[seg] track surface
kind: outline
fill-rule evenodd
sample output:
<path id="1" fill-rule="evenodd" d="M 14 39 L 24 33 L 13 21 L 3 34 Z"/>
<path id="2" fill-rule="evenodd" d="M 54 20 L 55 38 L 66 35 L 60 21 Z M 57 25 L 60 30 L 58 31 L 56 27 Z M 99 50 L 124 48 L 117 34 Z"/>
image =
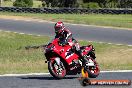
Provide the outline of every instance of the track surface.
<path id="1" fill-rule="evenodd" d="M 105 42 L 110 43 L 123 44 L 132 45 L 132 30 L 118 30 L 110 28 L 105 28 L 89 26 L 74 25 L 66 24 L 67 28 L 69 28 L 72 32 L 74 37 L 78 39 L 88 40 L 90 41 Z M 0 19 L 0 29 L 8 31 L 20 32 L 29 34 L 46 35 L 54 36 L 54 31 L 53 26 L 54 28 L 54 23 L 45 22 L 31 21 L 30 22 L 19 20 L 4 19 Z"/>
<path id="2" fill-rule="evenodd" d="M 36 76 L 38 75 L 33 75 L 31 76 L 25 76 L 9 77 L 0 77 L 0 88 L 83 88 L 80 84 L 78 80 L 79 75 L 73 76 L 68 76 L 64 79 L 60 80 L 56 80 L 52 77 L 49 75 L 44 75 L 38 76 L 40 75 Z M 132 72 L 121 72 L 123 73 L 117 72 L 109 72 L 111 73 L 107 72 L 109 73 L 101 73 L 98 77 L 97 79 L 128 79 L 132 80 Z M 132 88 L 132 85 L 128 86 L 103 86 L 100 85 L 96 86 L 88 86 L 84 88 Z"/>

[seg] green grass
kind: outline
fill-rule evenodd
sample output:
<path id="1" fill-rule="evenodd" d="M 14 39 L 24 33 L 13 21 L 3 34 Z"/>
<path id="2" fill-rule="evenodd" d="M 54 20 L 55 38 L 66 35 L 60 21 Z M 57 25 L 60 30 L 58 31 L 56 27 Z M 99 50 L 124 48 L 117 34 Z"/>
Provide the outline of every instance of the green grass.
<path id="1" fill-rule="evenodd" d="M 36 49 L 26 50 L 23 48 L 21 48 L 19 51 L 18 48 L 22 46 L 22 47 L 26 46 L 31 45 L 38 45 L 47 44 L 51 38 L 47 36 L 40 36 L 22 35 L 14 33 L 10 33 L 1 31 L 0 34 L 0 74 L 15 73 L 22 73 L 41 72 L 48 72 L 47 68 L 47 64 L 44 63 L 45 58 L 43 54 L 42 49 Z M 96 54 L 97 56 L 96 60 L 97 60 L 100 66 L 101 70 L 122 70 L 127 70 L 131 69 L 132 71 L 132 63 L 131 59 L 132 55 L 132 47 L 130 47 L 123 45 L 122 46 L 112 45 L 104 44 L 106 43 L 101 44 L 93 42 L 79 41 L 81 45 L 84 45 L 93 44 L 96 50 Z"/>
<path id="2" fill-rule="evenodd" d="M 14 13 L 4 12 L 0 12 L 0 15 L 15 16 L 19 16 L 28 17 L 36 19 L 41 19 L 50 21 L 54 21 L 54 22 L 58 21 L 62 21 L 70 23 L 83 24 L 93 25 L 104 26 L 120 27 L 124 28 L 128 28 L 132 29 L 132 15 L 116 15 L 104 14 L 106 15 L 100 14 L 41 14 L 25 13 Z"/>

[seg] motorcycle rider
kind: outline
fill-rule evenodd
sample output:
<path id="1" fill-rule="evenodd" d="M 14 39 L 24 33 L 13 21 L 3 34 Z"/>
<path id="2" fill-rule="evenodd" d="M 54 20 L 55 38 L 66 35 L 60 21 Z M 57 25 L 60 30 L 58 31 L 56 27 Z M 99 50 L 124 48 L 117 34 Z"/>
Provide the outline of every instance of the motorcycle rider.
<path id="1" fill-rule="evenodd" d="M 71 45 L 73 48 L 76 54 L 77 53 L 78 54 L 80 58 L 81 58 L 85 61 L 86 60 L 84 56 L 83 56 L 81 51 L 80 48 L 79 43 L 72 37 L 72 33 L 67 29 L 65 27 L 63 23 L 63 22 L 60 21 L 56 23 L 54 27 L 56 36 L 55 37 L 55 38 L 59 38 L 60 40 L 60 44 L 63 45 L 67 44 Z M 71 40 L 73 44 L 70 44 L 70 42 Z M 72 45 L 73 45 L 74 46 L 72 46 Z"/>

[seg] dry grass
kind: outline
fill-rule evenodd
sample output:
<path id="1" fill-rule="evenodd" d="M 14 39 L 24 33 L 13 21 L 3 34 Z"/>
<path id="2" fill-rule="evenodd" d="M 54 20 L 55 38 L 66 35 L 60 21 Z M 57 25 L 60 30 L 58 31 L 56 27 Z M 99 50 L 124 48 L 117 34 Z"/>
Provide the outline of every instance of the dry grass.
<path id="1" fill-rule="evenodd" d="M 45 66 L 43 53 L 41 49 L 33 50 L 29 50 L 29 51 L 24 49 L 25 46 L 30 45 L 37 45 L 46 44 L 48 42 L 49 38 L 50 37 L 42 36 L 41 37 L 35 36 L 23 35 L 12 33 L 2 32 L 1 30 L 0 35 L 0 50 L 1 48 L 0 53 L 0 74 L 9 73 L 21 73 L 38 72 L 43 72 L 47 70 L 46 68 L 47 66 L 46 64 Z M 17 49 L 22 46 L 23 48 L 19 50 L 17 50 Z"/>
<path id="2" fill-rule="evenodd" d="M 11 73 L 9 74 L 13 73 L 11 74 L 16 73 L 35 73 L 44 72 L 48 72 L 47 67 L 47 66 L 44 62 L 44 60 L 39 60 L 35 61 L 30 61 L 16 62 L 12 62 L 0 63 L 0 72 L 1 70 L 0 74 Z"/>
<path id="3" fill-rule="evenodd" d="M 130 70 L 128 69 L 132 69 L 132 48 L 130 48 L 122 46 L 113 46 L 103 52 L 104 53 L 100 54 L 97 53 L 98 60 L 97 58 L 98 64 L 99 62 L 102 70 L 107 70 L 105 69 L 110 70 L 118 70 L 116 69 L 120 70 L 119 69 L 121 70 L 126 69 Z"/>

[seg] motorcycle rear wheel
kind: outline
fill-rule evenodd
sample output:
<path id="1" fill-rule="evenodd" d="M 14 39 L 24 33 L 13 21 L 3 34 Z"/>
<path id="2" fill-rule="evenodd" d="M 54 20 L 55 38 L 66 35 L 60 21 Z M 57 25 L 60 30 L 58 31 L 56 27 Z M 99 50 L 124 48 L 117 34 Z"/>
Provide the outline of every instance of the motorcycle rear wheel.
<path id="1" fill-rule="evenodd" d="M 100 71 L 98 63 L 95 61 L 96 60 L 92 58 L 92 57 L 88 58 L 91 59 L 94 63 L 95 66 L 93 70 L 92 67 L 90 67 L 86 68 L 87 71 L 90 78 L 95 78 L 99 75 Z"/>
<path id="2" fill-rule="evenodd" d="M 48 69 L 50 73 L 54 78 L 59 79 L 63 79 L 66 75 L 66 69 L 62 61 L 60 61 L 60 65 L 57 65 L 57 63 L 54 59 L 50 59 L 52 60 L 49 60 L 48 65 Z"/>

